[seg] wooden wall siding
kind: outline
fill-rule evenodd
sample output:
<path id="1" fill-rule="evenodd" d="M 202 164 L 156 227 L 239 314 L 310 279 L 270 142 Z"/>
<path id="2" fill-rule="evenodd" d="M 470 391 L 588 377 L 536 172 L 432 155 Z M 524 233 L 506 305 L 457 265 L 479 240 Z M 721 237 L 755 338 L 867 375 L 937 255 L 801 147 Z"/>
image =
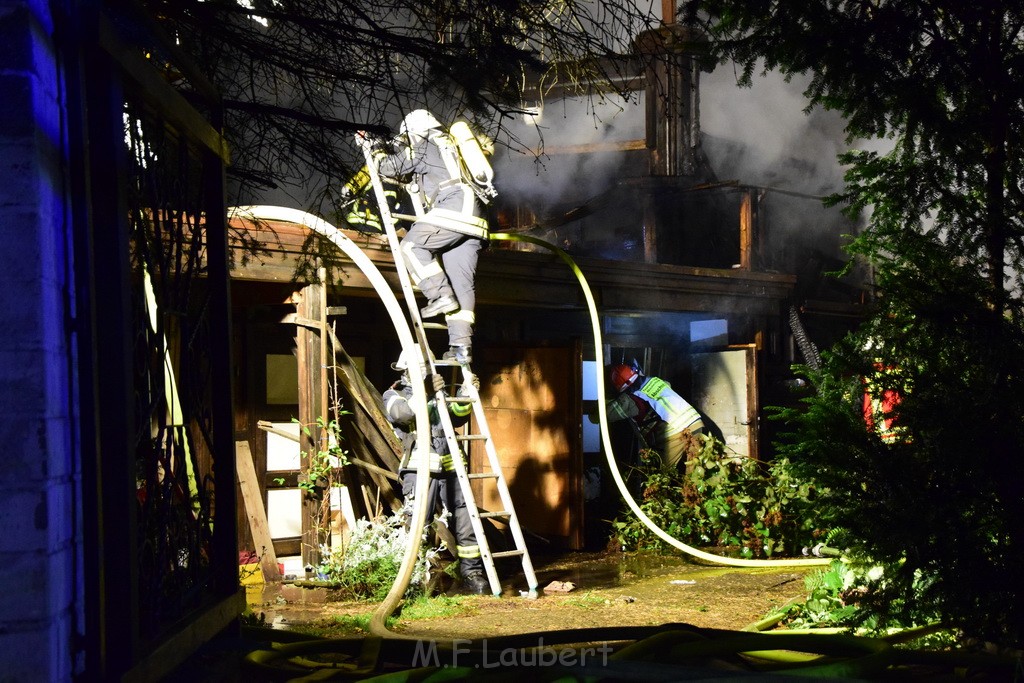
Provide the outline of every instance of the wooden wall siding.
<path id="1" fill-rule="evenodd" d="M 778 315 L 780 301 L 790 296 L 796 276 L 739 269 L 717 269 L 647 263 L 643 264 L 584 258 L 577 263 L 593 291 L 600 310 L 690 311 L 727 312 L 739 315 Z M 477 299 L 479 305 L 513 305 L 543 308 L 584 308 L 585 300 L 575 277 L 558 257 L 552 254 L 507 248 L 508 242 L 494 241 L 489 249 L 482 252 L 477 275 Z M 233 235 L 232 276 L 236 279 L 269 282 L 295 282 L 307 230 L 295 224 L 269 221 L 257 225 L 236 219 L 232 221 Z M 348 294 L 374 296 L 368 280 L 343 256 L 333 261 L 328 256 L 337 250 L 328 244 L 322 255 L 331 282 L 349 288 Z M 398 283 L 390 253 L 382 236 L 345 231 L 346 235 L 358 245 L 398 290 Z M 245 235 L 264 245 L 264 253 L 252 255 L 241 246 L 238 235 Z"/>
<path id="2" fill-rule="evenodd" d="M 582 453 L 579 420 L 579 351 L 573 348 L 490 348 L 478 371 L 485 380 L 480 393 L 493 439 L 522 527 L 549 540 L 557 547 L 580 549 L 583 542 L 581 485 Z M 480 506 L 491 511 L 502 509 L 500 501 L 490 482 L 480 481 L 475 492 Z M 476 445 L 471 456 L 473 471 L 488 471 L 482 446 Z"/>

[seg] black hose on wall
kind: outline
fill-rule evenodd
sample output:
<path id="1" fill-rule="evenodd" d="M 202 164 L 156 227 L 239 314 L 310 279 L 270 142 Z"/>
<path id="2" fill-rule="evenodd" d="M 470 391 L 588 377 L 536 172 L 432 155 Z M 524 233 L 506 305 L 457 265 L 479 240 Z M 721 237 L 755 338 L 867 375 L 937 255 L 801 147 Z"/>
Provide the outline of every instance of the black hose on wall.
<path id="1" fill-rule="evenodd" d="M 818 350 L 815 344 L 810 340 L 800 319 L 798 311 L 795 305 L 791 305 L 789 311 L 789 323 L 797 345 L 804 359 L 805 364 L 815 371 L 820 370 L 821 364 L 821 358 Z"/>

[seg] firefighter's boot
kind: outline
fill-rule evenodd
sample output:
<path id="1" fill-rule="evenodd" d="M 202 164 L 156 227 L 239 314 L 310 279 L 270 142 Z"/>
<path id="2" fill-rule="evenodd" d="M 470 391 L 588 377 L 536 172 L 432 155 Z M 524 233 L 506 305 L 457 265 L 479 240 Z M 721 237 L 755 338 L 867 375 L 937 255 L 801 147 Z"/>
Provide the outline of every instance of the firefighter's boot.
<path id="1" fill-rule="evenodd" d="M 490 585 L 482 570 L 471 570 L 462 576 L 462 584 L 465 591 L 472 594 L 483 595 L 490 593 Z"/>
<path id="2" fill-rule="evenodd" d="M 467 365 L 471 363 L 472 359 L 472 348 L 468 345 L 454 345 L 449 347 L 449 350 L 444 353 L 442 357 L 443 360 L 453 360 L 463 365 Z"/>
<path id="3" fill-rule="evenodd" d="M 442 296 L 428 302 L 424 307 L 420 309 L 421 317 L 425 319 L 434 317 L 441 314 L 451 313 L 457 311 L 460 307 L 457 301 L 451 296 Z"/>

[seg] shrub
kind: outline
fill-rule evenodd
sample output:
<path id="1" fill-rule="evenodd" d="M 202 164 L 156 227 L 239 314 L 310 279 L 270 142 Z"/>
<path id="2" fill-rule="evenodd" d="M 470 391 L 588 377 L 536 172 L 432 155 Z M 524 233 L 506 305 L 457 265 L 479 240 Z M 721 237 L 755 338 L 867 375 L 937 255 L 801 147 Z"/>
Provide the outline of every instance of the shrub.
<path id="1" fill-rule="evenodd" d="M 665 473 L 655 466 L 659 458 L 650 452 L 642 454 L 640 473 L 643 484 L 640 506 L 648 517 L 670 535 L 690 545 L 733 547 L 745 557 L 769 557 L 787 553 L 793 554 L 813 540 L 814 532 L 810 507 L 814 491 L 810 484 L 796 480 L 790 472 L 788 459 L 781 459 L 769 464 L 750 458 L 728 454 L 722 441 L 705 435 L 703 451 L 690 463 L 689 472 L 683 475 Z M 665 543 L 644 526 L 640 520 L 632 516 L 613 521 L 613 528 L 620 545 L 628 550 L 665 550 Z"/>
<path id="2" fill-rule="evenodd" d="M 351 533 L 347 544 L 336 548 L 324 547 L 320 571 L 325 579 L 334 583 L 353 598 L 381 601 L 386 597 L 397 577 L 408 545 L 411 541 L 409 533 L 406 529 L 404 515 L 397 513 L 392 516 L 371 521 L 359 519 Z M 426 581 L 429 558 L 437 551 L 421 550 L 405 596 L 414 597 L 422 593 Z"/>

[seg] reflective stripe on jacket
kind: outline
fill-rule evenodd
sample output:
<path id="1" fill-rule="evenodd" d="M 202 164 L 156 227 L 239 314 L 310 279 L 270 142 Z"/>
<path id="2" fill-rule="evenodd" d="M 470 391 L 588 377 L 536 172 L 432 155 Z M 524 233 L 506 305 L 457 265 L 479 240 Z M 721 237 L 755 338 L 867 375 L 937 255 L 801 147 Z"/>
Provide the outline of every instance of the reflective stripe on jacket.
<path id="1" fill-rule="evenodd" d="M 378 156 L 380 173 L 397 179 L 412 175 L 416 191 L 407 186 L 412 197 L 418 196 L 422 207 L 427 211 L 419 220 L 434 226 L 486 240 L 489 235 L 488 221 L 482 215 L 482 208 L 472 187 L 461 180 L 461 173 L 451 154 L 454 145 L 442 132 L 434 132 L 429 139 L 419 139 L 412 145 L 394 154 Z"/>
<path id="2" fill-rule="evenodd" d="M 666 431 L 667 435 L 678 433 L 701 419 L 699 412 L 673 390 L 668 382 L 658 377 L 651 377 L 635 392 L 646 400 L 667 424 Z"/>
<path id="3" fill-rule="evenodd" d="M 409 402 L 413 395 L 412 388 L 406 384 L 388 389 L 382 396 L 384 411 L 403 447 L 403 454 L 399 470 L 418 469 L 420 462 L 420 452 L 415 447 L 415 414 Z M 428 454 L 430 471 L 434 473 L 455 471 L 454 463 L 449 452 L 447 440 L 437 412 L 437 402 L 431 398 L 426 405 L 431 426 L 431 448 Z M 454 403 L 448 404 L 453 426 L 458 427 L 466 423 L 471 415 L 471 403 Z"/>

